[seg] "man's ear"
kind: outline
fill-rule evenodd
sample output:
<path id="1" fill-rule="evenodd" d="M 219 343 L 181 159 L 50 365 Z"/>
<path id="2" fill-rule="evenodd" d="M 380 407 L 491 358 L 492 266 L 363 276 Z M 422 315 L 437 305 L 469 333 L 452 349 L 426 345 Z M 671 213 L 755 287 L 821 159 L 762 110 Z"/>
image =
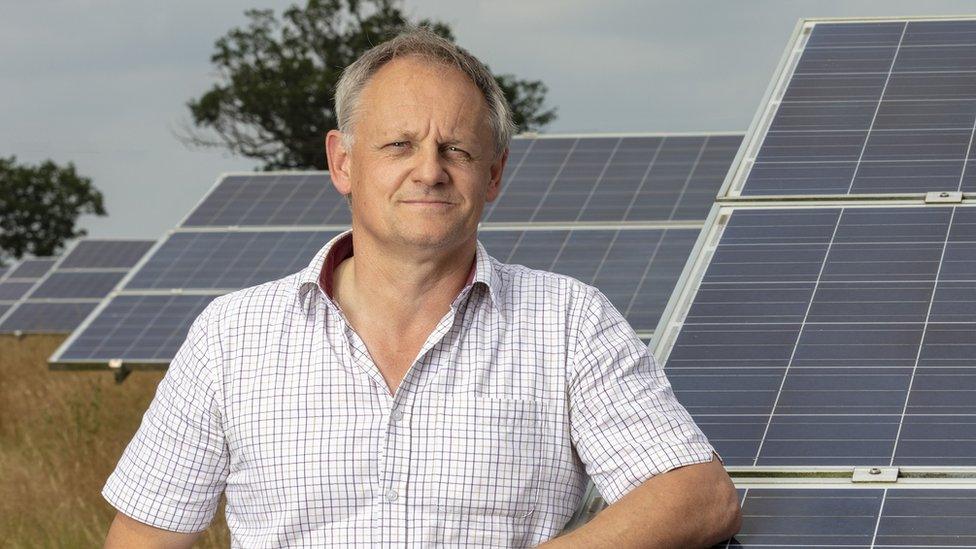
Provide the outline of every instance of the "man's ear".
<path id="1" fill-rule="evenodd" d="M 351 193 L 351 181 L 350 177 L 351 159 L 349 154 L 343 142 L 342 135 L 338 130 L 330 130 L 325 137 L 325 145 L 329 171 L 333 185 L 340 194 L 346 196 Z"/>
<path id="2" fill-rule="evenodd" d="M 509 149 L 507 147 L 500 156 L 494 161 L 490 167 L 490 177 L 488 189 L 486 197 L 486 202 L 491 202 L 495 200 L 499 194 L 502 177 L 509 153 Z"/>

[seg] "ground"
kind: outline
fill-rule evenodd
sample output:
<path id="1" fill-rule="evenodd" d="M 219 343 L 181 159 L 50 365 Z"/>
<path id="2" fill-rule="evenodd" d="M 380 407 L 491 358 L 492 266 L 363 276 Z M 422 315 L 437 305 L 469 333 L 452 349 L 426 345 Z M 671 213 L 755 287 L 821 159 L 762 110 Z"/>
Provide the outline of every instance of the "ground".
<path id="1" fill-rule="evenodd" d="M 29 336 L 18 339 L 11 336 L 0 336 L 0 536 L 5 547 L 44 548 L 101 547 L 115 511 L 100 496 L 101 487 L 137 428 L 162 376 L 162 372 L 134 372 L 119 386 L 109 372 L 70 372 L 49 370 L 46 361 L 63 340 L 64 336 Z M 229 547 L 229 537 L 221 506 L 213 525 L 195 546 L 202 548 Z"/>

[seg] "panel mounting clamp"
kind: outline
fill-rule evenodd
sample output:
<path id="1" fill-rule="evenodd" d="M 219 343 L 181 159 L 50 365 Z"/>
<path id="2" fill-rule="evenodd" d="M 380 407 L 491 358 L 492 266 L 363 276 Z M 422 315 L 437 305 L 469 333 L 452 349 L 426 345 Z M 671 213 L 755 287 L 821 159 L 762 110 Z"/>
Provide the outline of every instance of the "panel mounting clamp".
<path id="1" fill-rule="evenodd" d="M 899 475 L 899 467 L 855 467 L 852 476 L 852 482 L 857 483 L 892 483 L 897 482 Z"/>
<path id="2" fill-rule="evenodd" d="M 956 191 L 934 191 L 926 193 L 925 199 L 925 203 L 961 203 L 963 199 L 963 193 Z"/>

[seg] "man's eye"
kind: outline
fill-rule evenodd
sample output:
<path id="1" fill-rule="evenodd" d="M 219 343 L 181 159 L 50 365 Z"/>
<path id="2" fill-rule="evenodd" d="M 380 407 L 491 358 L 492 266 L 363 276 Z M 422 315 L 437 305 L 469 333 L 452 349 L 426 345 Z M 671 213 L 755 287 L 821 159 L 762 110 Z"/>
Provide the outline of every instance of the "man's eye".
<path id="1" fill-rule="evenodd" d="M 458 147 L 454 146 L 449 146 L 444 149 L 449 154 L 455 156 L 468 157 L 469 155 L 466 151 Z"/>
<path id="2" fill-rule="evenodd" d="M 404 148 L 408 146 L 410 142 L 402 141 L 395 141 L 397 142 L 392 142 L 388 144 L 389 147 L 398 148 Z"/>

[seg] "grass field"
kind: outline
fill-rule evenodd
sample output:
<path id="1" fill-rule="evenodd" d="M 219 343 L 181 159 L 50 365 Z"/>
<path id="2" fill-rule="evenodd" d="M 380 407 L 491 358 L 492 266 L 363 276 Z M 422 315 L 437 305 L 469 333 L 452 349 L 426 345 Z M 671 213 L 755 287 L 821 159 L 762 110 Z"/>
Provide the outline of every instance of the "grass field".
<path id="1" fill-rule="evenodd" d="M 101 546 L 115 512 L 100 496 L 101 487 L 137 428 L 163 374 L 155 372 L 134 372 L 119 386 L 108 372 L 50 372 L 45 361 L 65 337 L 59 336 L 28 336 L 21 339 L 3 335 L 0 339 L 0 541 L 2 547 L 47 548 L 81 548 Z M 229 537 L 221 506 L 216 520 L 195 547 L 229 547 Z"/>

